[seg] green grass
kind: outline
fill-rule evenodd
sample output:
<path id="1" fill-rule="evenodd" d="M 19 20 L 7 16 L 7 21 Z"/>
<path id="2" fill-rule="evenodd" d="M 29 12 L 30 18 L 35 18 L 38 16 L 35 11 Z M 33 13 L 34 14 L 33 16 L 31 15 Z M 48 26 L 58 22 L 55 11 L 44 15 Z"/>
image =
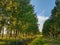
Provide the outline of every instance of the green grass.
<path id="1" fill-rule="evenodd" d="M 18 40 L 4 40 L 0 39 L 0 45 L 12 45 L 23 44 L 23 42 Z"/>
<path id="2" fill-rule="evenodd" d="M 17 44 L 19 45 L 19 44 L 24 45 L 24 44 L 29 44 L 29 45 L 60 45 L 60 38 L 55 38 L 54 40 L 53 38 L 49 38 L 47 37 L 47 38 L 44 38 L 42 35 L 36 35 L 36 38 L 35 39 L 25 38 L 25 37 L 24 38 L 20 38 L 20 40 L 14 39 L 12 37 L 11 38 L 8 38 L 7 39 L 3 37 L 3 38 L 0 38 L 0 45 L 13 45 L 14 44 L 14 45 L 17 45 Z M 33 41 L 32 40 L 33 40 Z M 32 42 L 31 41 L 32 41 Z"/>
<path id="3" fill-rule="evenodd" d="M 58 39 L 49 38 L 37 37 L 36 39 L 32 41 L 29 45 L 60 45 L 60 40 Z"/>
<path id="4" fill-rule="evenodd" d="M 2 37 L 4 38 L 0 38 L 0 45 L 22 45 L 30 43 L 32 40 L 31 38 L 25 38 L 27 39 L 23 38 L 22 39 L 20 38 L 19 40 L 15 39 L 11 38 L 13 39 L 7 38 L 9 39 Z"/>

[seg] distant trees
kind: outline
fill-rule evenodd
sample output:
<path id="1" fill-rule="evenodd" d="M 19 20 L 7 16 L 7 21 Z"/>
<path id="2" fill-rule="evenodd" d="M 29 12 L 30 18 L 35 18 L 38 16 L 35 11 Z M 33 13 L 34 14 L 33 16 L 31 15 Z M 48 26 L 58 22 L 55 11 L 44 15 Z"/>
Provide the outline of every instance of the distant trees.
<path id="1" fill-rule="evenodd" d="M 55 5 L 56 3 L 56 5 L 52 11 L 52 14 L 48 20 L 46 20 L 45 24 L 44 22 L 43 34 L 44 36 L 55 37 L 59 36 L 60 35 L 59 31 L 60 33 L 60 0 L 56 0 Z"/>
<path id="2" fill-rule="evenodd" d="M 15 38 L 18 34 L 22 33 L 23 35 L 24 33 L 27 34 L 35 34 L 39 33 L 38 27 L 37 24 L 37 20 L 38 22 L 36 15 L 37 14 L 35 14 L 33 9 L 34 9 L 32 5 L 30 4 L 30 0 L 25 0 L 27 1 L 23 0 L 1 0 L 0 3 L 0 34 L 2 30 L 4 31 L 4 26 L 5 27 L 7 31 L 6 31 L 8 35 L 9 33 L 9 36 L 13 36 L 11 35 L 15 36 Z M 3 33 L 4 33 L 5 32 L 3 32 Z M 14 34 L 15 35 L 13 35 L 13 34 Z M 3 29 L 2 29 L 2 28 L 3 28 Z"/>

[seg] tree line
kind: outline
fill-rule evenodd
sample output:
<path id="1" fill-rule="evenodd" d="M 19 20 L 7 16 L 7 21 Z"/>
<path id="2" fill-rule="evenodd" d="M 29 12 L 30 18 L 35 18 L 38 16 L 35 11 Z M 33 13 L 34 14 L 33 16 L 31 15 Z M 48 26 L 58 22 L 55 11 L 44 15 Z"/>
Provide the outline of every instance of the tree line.
<path id="1" fill-rule="evenodd" d="M 55 4 L 56 4 L 54 8 L 51 12 L 52 14 L 48 20 L 46 20 L 46 23 L 45 21 L 43 28 L 44 26 L 42 34 L 46 37 L 46 36 L 56 38 L 56 37 L 60 37 L 60 0 L 56 0 Z"/>
<path id="2" fill-rule="evenodd" d="M 4 35 L 10 36 L 9 37 L 13 36 L 14 37 L 20 36 L 20 34 L 23 34 L 24 37 L 25 33 L 27 35 L 34 35 L 39 33 L 37 22 L 38 21 L 37 18 L 36 14 L 34 13 L 34 9 L 32 5 L 30 4 L 30 0 L 25 0 L 27 1 L 23 0 L 0 0 L 0 34 L 3 38 Z"/>

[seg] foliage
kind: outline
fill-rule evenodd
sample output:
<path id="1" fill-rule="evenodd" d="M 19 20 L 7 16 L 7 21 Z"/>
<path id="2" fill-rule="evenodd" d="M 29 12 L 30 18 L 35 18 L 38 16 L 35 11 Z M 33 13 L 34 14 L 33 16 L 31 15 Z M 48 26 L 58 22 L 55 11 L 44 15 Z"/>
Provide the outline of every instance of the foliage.
<path id="1" fill-rule="evenodd" d="M 1 3 L 0 6 L 0 32 L 3 31 L 2 35 L 3 35 L 4 31 L 4 27 L 5 27 L 7 31 L 7 35 L 8 33 L 11 37 L 13 33 L 14 34 L 13 37 L 15 34 L 15 38 L 18 34 L 22 33 L 23 34 L 33 34 L 31 35 L 36 34 L 40 31 L 38 31 L 37 20 L 38 22 L 37 18 L 36 14 L 35 14 L 33 9 L 34 9 L 32 5 L 30 4 L 30 0 L 25 0 L 27 1 L 23 0 L 1 0 L 0 3 Z M 3 30 L 2 29 L 3 27 Z"/>
<path id="2" fill-rule="evenodd" d="M 60 30 L 60 0 L 56 0 L 55 5 L 56 3 L 56 5 L 52 11 L 52 14 L 48 20 L 46 20 L 45 24 L 44 22 L 43 34 L 44 36 L 53 37 L 54 38 L 59 37 L 60 33 L 59 34 Z"/>

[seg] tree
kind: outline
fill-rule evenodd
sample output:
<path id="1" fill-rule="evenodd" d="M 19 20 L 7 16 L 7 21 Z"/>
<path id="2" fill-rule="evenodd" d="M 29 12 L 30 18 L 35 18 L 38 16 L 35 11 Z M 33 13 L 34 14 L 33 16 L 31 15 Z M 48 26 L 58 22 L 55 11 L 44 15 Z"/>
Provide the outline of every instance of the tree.
<path id="1" fill-rule="evenodd" d="M 52 14 L 48 20 L 44 23 L 43 34 L 45 36 L 49 35 L 49 37 L 53 36 L 51 37 L 56 37 L 60 35 L 59 31 L 60 33 L 60 25 L 59 27 L 60 21 L 60 17 L 59 19 L 60 15 L 60 0 L 56 0 L 55 5 L 56 3 L 56 5 L 52 11 Z"/>
<path id="2" fill-rule="evenodd" d="M 4 19 L 5 21 L 3 21 L 4 23 L 1 24 L 0 28 L 2 30 L 3 25 L 5 26 L 6 29 L 7 29 L 7 33 L 11 36 L 14 34 L 15 35 L 15 37 L 18 35 L 18 33 L 20 33 L 21 32 L 23 34 L 23 33 L 28 33 L 28 34 L 31 34 L 32 33 L 32 34 L 36 34 L 39 33 L 37 23 L 38 20 L 37 20 L 37 17 L 36 14 L 34 13 L 34 10 L 33 10 L 34 9 L 33 6 L 30 4 L 30 0 L 27 0 L 25 1 L 25 0 L 7 0 L 5 1 L 5 0 L 2 0 L 0 1 L 1 4 L 0 4 L 0 15 L 3 14 L 3 18 L 1 19 L 2 20 Z M 0 22 L 2 22 L 1 20 Z M 2 25 L 2 24 L 4 24 Z M 1 16 L 0 16 L 1 17 Z M 1 32 L 1 31 L 0 31 Z"/>

